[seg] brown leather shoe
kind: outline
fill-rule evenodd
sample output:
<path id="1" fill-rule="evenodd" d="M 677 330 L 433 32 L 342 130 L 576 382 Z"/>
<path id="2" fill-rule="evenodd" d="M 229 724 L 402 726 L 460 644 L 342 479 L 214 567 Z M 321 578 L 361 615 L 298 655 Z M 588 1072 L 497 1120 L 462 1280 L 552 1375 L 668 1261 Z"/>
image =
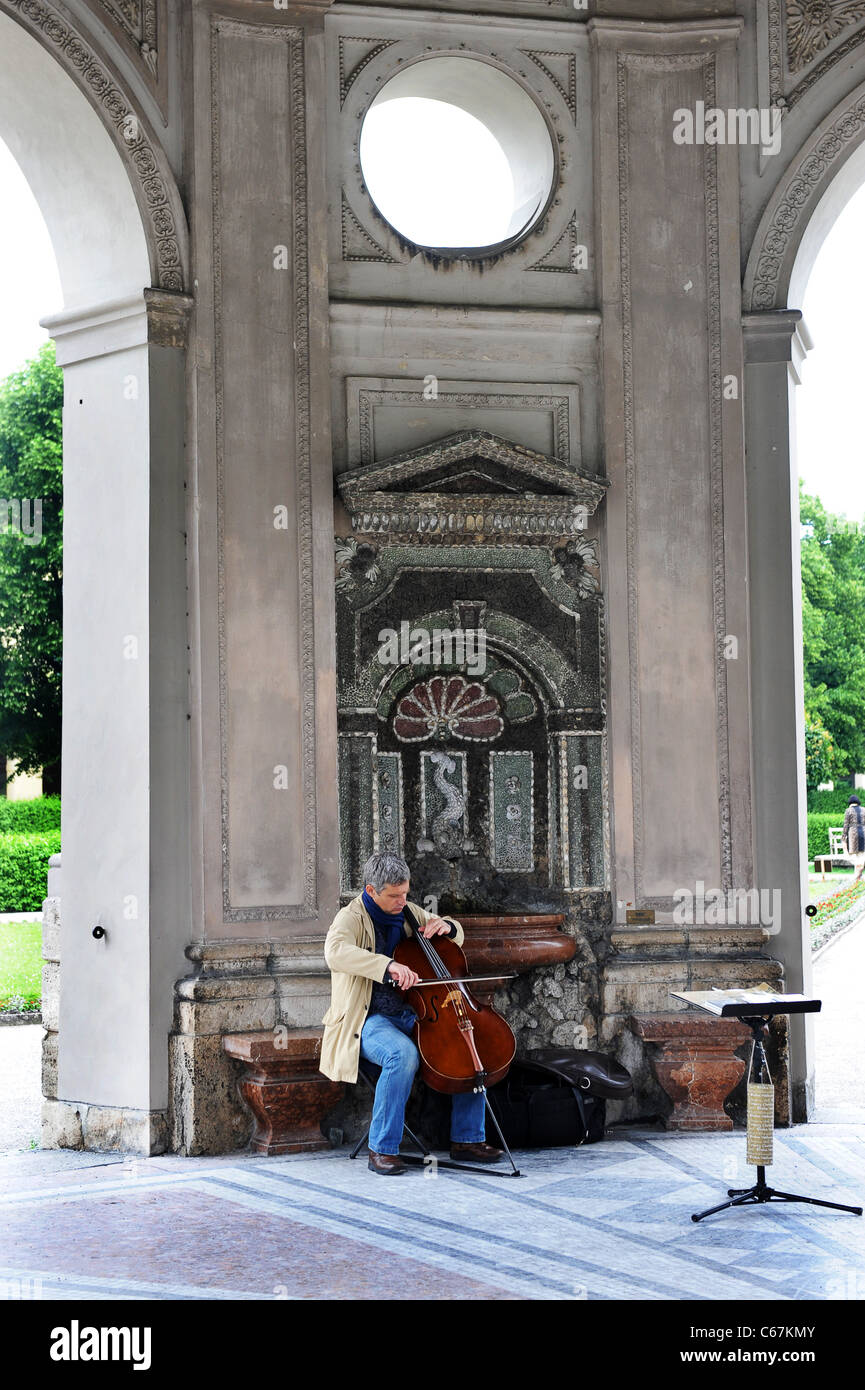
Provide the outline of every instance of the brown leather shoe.
<path id="1" fill-rule="evenodd" d="M 398 1156 L 379 1154 L 369 1150 L 368 1168 L 377 1173 L 384 1175 L 400 1175 L 406 1171 L 406 1166 Z"/>
<path id="2" fill-rule="evenodd" d="M 486 1143 L 459 1143 L 451 1142 L 450 1155 L 453 1160 L 464 1160 L 473 1162 L 490 1163 L 498 1161 L 503 1155 L 503 1150 L 494 1147 Z"/>

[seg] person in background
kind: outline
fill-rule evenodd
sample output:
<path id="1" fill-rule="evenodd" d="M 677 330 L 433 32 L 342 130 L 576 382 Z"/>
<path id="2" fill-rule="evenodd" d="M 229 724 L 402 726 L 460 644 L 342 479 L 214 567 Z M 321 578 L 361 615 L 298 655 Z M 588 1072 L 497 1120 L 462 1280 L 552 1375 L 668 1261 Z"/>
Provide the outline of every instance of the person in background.
<path id="1" fill-rule="evenodd" d="M 852 861 L 857 871 L 853 882 L 857 882 L 861 879 L 865 866 L 865 815 L 859 797 L 850 795 L 846 809 L 843 828 L 843 838 L 847 855 Z"/>

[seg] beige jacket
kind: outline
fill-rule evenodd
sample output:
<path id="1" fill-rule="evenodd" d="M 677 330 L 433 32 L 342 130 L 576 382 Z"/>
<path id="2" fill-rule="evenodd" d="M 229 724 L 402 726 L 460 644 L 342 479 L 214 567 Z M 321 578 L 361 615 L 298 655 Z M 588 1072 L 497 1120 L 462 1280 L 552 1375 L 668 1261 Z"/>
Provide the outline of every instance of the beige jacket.
<path id="1" fill-rule="evenodd" d="M 324 946 L 325 960 L 332 973 L 332 1002 L 322 1021 L 324 1028 L 320 1059 L 320 1071 L 332 1080 L 353 1083 L 357 1081 L 360 1052 L 360 1035 L 371 998 L 373 981 L 383 982 L 391 957 L 375 953 L 375 933 L 372 921 L 359 895 L 338 912 L 328 931 Z M 422 925 L 435 915 L 412 903 L 407 903 L 409 914 Z M 456 926 L 455 943 L 462 946 L 465 932 L 455 918 L 443 918 Z M 407 936 L 411 934 L 406 924 L 404 930 Z"/>

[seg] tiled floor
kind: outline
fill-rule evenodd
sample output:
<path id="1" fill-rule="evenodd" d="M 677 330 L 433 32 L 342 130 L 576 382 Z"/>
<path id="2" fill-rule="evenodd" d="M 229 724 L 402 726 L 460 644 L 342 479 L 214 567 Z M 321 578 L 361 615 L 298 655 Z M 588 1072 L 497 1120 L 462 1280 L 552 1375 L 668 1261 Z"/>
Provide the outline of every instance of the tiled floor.
<path id="1" fill-rule="evenodd" d="M 138 1159 L 63 1151 L 21 1151 L 0 1156 L 0 1217 L 5 1265 L 0 1274 L 12 1296 L 73 1299 L 373 1299 L 381 1296 L 380 1272 L 386 1256 L 389 1297 L 474 1300 L 576 1300 L 860 1299 L 865 1296 L 865 1218 L 801 1205 L 774 1204 L 728 1211 L 694 1224 L 690 1214 L 724 1200 L 727 1186 L 748 1186 L 756 1172 L 744 1165 L 744 1134 L 681 1135 L 631 1130 L 586 1148 L 520 1154 L 521 1179 L 411 1170 L 397 1181 L 369 1173 L 364 1158 L 351 1163 L 346 1150 L 307 1156 Z M 813 1124 L 775 1134 L 775 1163 L 766 1174 L 773 1187 L 859 1205 L 865 1196 L 865 1127 Z"/>

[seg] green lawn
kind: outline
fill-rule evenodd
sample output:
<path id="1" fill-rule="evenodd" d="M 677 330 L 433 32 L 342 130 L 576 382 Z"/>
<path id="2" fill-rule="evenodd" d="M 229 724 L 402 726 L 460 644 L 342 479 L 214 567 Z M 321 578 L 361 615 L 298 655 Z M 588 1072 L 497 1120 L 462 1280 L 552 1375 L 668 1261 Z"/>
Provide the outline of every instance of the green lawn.
<path id="1" fill-rule="evenodd" d="M 24 1000 L 24 1006 L 38 1008 L 41 1002 L 42 982 L 41 978 L 42 966 L 41 947 L 42 943 L 41 920 L 29 922 L 0 922 L 0 1009 L 8 1007 L 10 1000 L 15 999 L 17 1007 L 22 1007 L 20 1001 Z"/>

